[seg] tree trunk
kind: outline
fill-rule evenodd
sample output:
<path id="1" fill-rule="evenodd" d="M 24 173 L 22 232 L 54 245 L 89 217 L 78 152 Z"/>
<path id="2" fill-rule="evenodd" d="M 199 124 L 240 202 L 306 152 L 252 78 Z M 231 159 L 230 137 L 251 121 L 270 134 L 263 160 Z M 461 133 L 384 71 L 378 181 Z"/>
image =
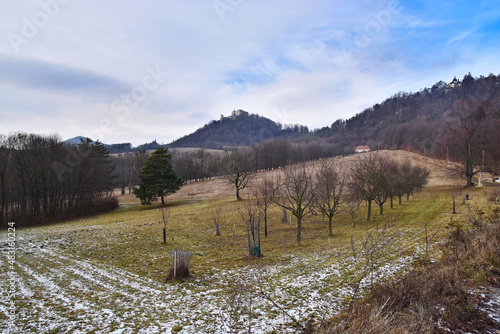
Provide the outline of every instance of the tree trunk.
<path id="1" fill-rule="evenodd" d="M 161 195 L 161 198 L 162 206 L 165 206 L 165 202 L 164 195 Z"/>
<path id="2" fill-rule="evenodd" d="M 329 216 L 329 236 L 333 236 L 332 225 L 333 216 Z"/>
<path id="3" fill-rule="evenodd" d="M 264 211 L 264 217 L 265 233 L 265 237 L 269 236 L 268 235 L 267 222 L 267 208 L 265 208 Z"/>
<path id="4" fill-rule="evenodd" d="M 381 204 L 379 204 L 380 210 L 380 215 L 383 215 L 383 203 Z"/>
<path id="5" fill-rule="evenodd" d="M 393 196 L 391 196 L 390 199 L 390 204 L 392 210 L 394 208 L 393 203 Z"/>
<path id="6" fill-rule="evenodd" d="M 297 217 L 297 241 L 299 246 L 300 246 L 301 238 L 301 221 L 302 217 Z"/>
<path id="7" fill-rule="evenodd" d="M 399 199 L 399 205 L 403 204 L 402 203 L 402 195 L 398 195 Z"/>
<path id="8" fill-rule="evenodd" d="M 368 210 L 367 217 L 367 221 L 370 221 L 371 215 L 371 211 L 372 201 L 368 201 Z"/>
<path id="9" fill-rule="evenodd" d="M 239 192 L 240 190 L 237 186 L 236 188 L 236 194 L 237 200 L 241 200 L 241 199 Z"/>
<path id="10" fill-rule="evenodd" d="M 467 187 L 469 187 L 473 186 L 473 184 L 472 179 L 473 175 L 469 174 L 467 176 L 466 174 L 467 182 Z"/>

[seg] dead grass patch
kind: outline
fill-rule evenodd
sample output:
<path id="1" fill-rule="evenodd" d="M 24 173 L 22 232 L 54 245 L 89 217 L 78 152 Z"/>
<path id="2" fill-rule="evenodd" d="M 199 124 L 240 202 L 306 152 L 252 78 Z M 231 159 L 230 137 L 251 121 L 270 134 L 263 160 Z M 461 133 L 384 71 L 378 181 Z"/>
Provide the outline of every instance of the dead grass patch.
<path id="1" fill-rule="evenodd" d="M 471 291 L 479 273 L 489 283 L 500 284 L 500 220 L 496 219 L 488 222 L 475 219 L 471 223 L 472 229 L 466 230 L 459 226 L 453 226 L 446 240 L 441 247 L 443 253 L 441 261 L 424 265 L 414 269 L 396 282 L 376 284 L 364 299 L 356 301 L 351 308 L 346 310 L 323 328 L 323 333 L 440 333 L 445 331 L 480 333 L 500 328 L 500 324 L 496 323 L 480 310 L 482 299 Z"/>

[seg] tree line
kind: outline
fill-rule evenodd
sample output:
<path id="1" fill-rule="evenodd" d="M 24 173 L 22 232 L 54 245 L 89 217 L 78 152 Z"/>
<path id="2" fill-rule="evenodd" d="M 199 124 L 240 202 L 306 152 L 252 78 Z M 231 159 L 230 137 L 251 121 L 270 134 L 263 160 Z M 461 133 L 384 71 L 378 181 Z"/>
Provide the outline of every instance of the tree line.
<path id="1" fill-rule="evenodd" d="M 81 142 L 78 146 L 65 144 L 57 135 L 45 135 L 29 134 L 20 132 L 7 135 L 0 134 L 0 226 L 5 227 L 8 221 L 16 221 L 17 226 L 21 226 L 45 223 L 98 212 L 118 205 L 117 201 L 106 197 L 111 194 L 118 176 L 115 166 L 106 148 L 99 142 L 94 143 L 89 139 Z"/>
<path id="2" fill-rule="evenodd" d="M 183 152 L 172 149 L 171 151 L 173 168 L 179 176 L 185 180 L 200 180 L 211 177 L 222 176 L 235 169 L 234 160 L 239 159 L 238 168 L 247 171 L 268 170 L 298 163 L 336 156 L 340 153 L 333 145 L 317 141 L 311 142 L 307 144 L 293 143 L 284 139 L 272 139 L 246 147 L 216 151 L 210 151 L 202 148 L 189 152 Z"/>

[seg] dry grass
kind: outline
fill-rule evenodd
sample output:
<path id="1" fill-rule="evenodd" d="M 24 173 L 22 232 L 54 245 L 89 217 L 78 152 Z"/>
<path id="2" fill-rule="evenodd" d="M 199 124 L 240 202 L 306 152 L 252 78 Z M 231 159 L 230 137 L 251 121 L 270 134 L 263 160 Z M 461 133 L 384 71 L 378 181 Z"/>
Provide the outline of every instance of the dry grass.
<path id="1" fill-rule="evenodd" d="M 404 151 L 390 151 L 382 150 L 374 153 L 388 155 L 392 158 L 398 161 L 402 161 L 408 159 L 411 163 L 420 165 L 428 168 L 431 172 L 429 186 L 435 187 L 438 186 L 457 186 L 461 181 L 456 178 L 446 167 L 446 166 L 441 160 L 425 157 L 415 153 Z M 222 178 L 215 178 L 185 185 L 175 194 L 170 197 L 175 201 L 179 200 L 194 199 L 214 199 L 235 196 L 235 190 Z M 271 178 L 281 174 L 281 169 L 267 171 L 258 173 L 254 175 L 253 182 L 258 182 L 265 178 Z M 348 166 L 361 157 L 362 154 L 348 156 L 344 157 L 329 158 L 335 160 Z M 126 195 L 124 202 L 130 201 L 130 196 Z M 247 191 L 244 191 L 243 196 L 249 195 Z"/>
<path id="2" fill-rule="evenodd" d="M 474 217 L 470 224 L 475 227 L 465 231 L 457 225 L 452 228 L 445 242 L 441 247 L 443 253 L 441 261 L 416 268 L 396 282 L 377 284 L 364 299 L 356 302 L 353 306 L 324 327 L 324 333 L 437 333 L 445 332 L 444 327 L 454 332 L 483 333 L 500 328 L 500 324 L 496 323 L 479 309 L 483 301 L 478 295 L 471 293 L 471 286 L 481 278 L 479 283 L 500 283 L 500 220 L 494 216 L 487 225 L 482 214 L 480 218 Z"/>
<path id="3" fill-rule="evenodd" d="M 246 266 L 256 261 L 249 256 L 246 229 L 237 210 L 243 203 L 235 200 L 234 189 L 221 178 L 185 185 L 179 192 L 168 198 L 171 216 L 167 225 L 167 244 L 163 245 L 162 232 L 163 225 L 157 202 L 151 206 L 140 206 L 133 195 L 118 196 L 122 209 L 100 216 L 76 220 L 62 224 L 37 228 L 38 231 L 68 239 L 67 250 L 82 256 L 122 268 L 161 282 L 167 274 L 173 249 L 182 249 L 194 252 L 190 272 L 197 277 L 207 277 L 215 270 Z M 276 264 L 303 252 L 320 252 L 345 247 L 352 237 L 358 241 L 370 227 L 390 221 L 397 221 L 396 229 L 422 233 L 424 222 L 429 222 L 429 232 L 440 230 L 441 237 L 451 221 L 459 222 L 465 219 L 461 213 L 466 209 L 459 205 L 459 215 L 451 215 L 451 198 L 446 187 L 428 186 L 423 193 L 417 193 L 409 202 L 405 201 L 393 209 L 386 208 L 384 217 L 374 213 L 370 223 L 365 221 L 367 207 L 363 203 L 356 215 L 356 227 L 352 229 L 349 215 L 342 213 L 334 219 L 334 237 L 328 237 L 328 222 L 320 216 L 306 216 L 303 223 L 302 244 L 299 248 L 296 244 L 296 223 L 294 218 L 291 223 L 281 224 L 281 210 L 274 205 L 269 212 L 269 236 L 261 239 L 263 257 L 260 261 L 266 264 Z M 439 164 L 415 154 L 401 151 L 387 151 L 376 154 L 389 154 L 399 159 L 411 158 L 413 162 L 439 166 Z M 494 204 L 486 200 L 480 191 L 476 192 L 471 191 L 471 200 L 467 205 L 483 209 Z M 210 212 L 217 208 L 221 210 L 221 236 L 216 236 Z M 256 174 L 256 179 L 278 174 L 280 169 Z M 347 163 L 360 157 L 356 155 L 343 158 Z M 444 180 L 433 184 L 447 184 Z M 430 178 L 436 177 L 434 170 Z"/>
<path id="4" fill-rule="evenodd" d="M 250 269 L 256 265 L 284 268 L 275 279 L 274 284 L 282 284 L 281 280 L 297 278 L 305 281 L 325 268 L 331 268 L 351 256 L 350 245 L 351 237 L 358 242 L 375 226 L 395 221 L 394 233 L 404 232 L 407 236 L 397 241 L 393 258 L 388 258 L 386 262 L 397 261 L 399 257 L 412 257 L 421 253 L 424 243 L 424 226 L 426 222 L 429 233 L 438 232 L 437 243 L 446 235 L 448 225 L 468 227 L 467 217 L 469 213 L 490 212 L 495 203 L 488 200 L 494 189 L 487 189 L 487 193 L 480 189 L 470 189 L 471 199 L 465 206 L 458 204 L 458 214 L 451 215 L 451 198 L 448 191 L 455 186 L 455 179 L 445 177 L 445 171 L 439 162 L 406 152 L 390 151 L 376 154 L 389 154 L 399 159 L 410 158 L 413 163 L 423 164 L 432 169 L 430 185 L 407 201 L 390 209 L 387 204 L 384 216 L 374 213 L 371 222 L 365 222 L 367 206 L 362 205 L 356 216 L 356 228 L 351 228 L 351 217 L 344 213 L 334 219 L 334 237 L 328 237 L 328 222 L 320 216 L 308 216 L 303 220 L 302 245 L 297 247 L 295 222 L 283 224 L 281 220 L 281 210 L 274 205 L 269 212 L 269 237 L 261 237 L 262 258 L 256 259 L 249 255 L 246 229 L 238 212 L 238 207 L 244 203 L 235 200 L 234 189 L 220 178 L 186 185 L 176 194 L 167 199 L 171 212 L 167 226 L 167 244 L 163 244 L 163 224 L 158 202 L 150 206 L 141 206 L 134 195 L 118 196 L 121 206 L 118 210 L 107 214 L 70 221 L 63 224 L 22 229 L 18 230 L 18 236 L 24 239 L 53 245 L 69 256 L 112 268 L 120 268 L 168 287 L 175 284 L 163 284 L 171 269 L 173 249 L 192 251 L 193 255 L 188 271 L 196 278 L 185 284 L 200 290 L 218 285 L 215 278 L 219 272 L 233 273 Z M 373 321 L 360 324 L 359 332 L 369 333 L 390 332 L 391 325 L 401 323 L 401 332 L 419 332 L 416 327 L 427 328 L 428 310 L 424 304 L 416 304 L 406 313 L 389 312 L 391 305 L 400 305 L 401 301 L 389 302 L 381 297 L 372 303 L 378 308 L 359 310 L 358 314 L 364 319 L 381 319 L 378 325 L 386 329 L 378 332 Z M 333 275 L 324 282 L 316 278 L 318 295 L 333 290 L 342 291 L 358 278 L 355 265 L 351 268 L 351 262 L 341 264 L 346 268 L 339 280 Z M 471 248 L 483 249 L 483 255 L 476 261 L 480 267 L 472 268 L 470 273 L 479 270 L 489 273 L 488 265 L 496 265 L 494 260 L 499 258 L 493 247 L 482 242 Z M 290 297 L 286 302 L 294 307 L 309 291 L 284 284 Z M 215 209 L 221 209 L 221 236 L 216 236 L 211 213 Z M 256 180 L 282 172 L 274 170 L 255 174 Z M 414 278 L 407 287 L 390 289 L 410 290 L 424 278 Z M 431 247 L 431 259 L 437 257 L 440 249 Z M 453 273 L 444 271 L 439 275 L 453 279 Z M 343 157 L 347 164 L 360 156 Z M 418 320 L 413 326 L 407 321 L 413 317 Z M 54 264 L 39 267 L 42 272 Z M 270 316 L 261 309 L 262 317 Z M 27 273 L 24 278 L 27 282 L 31 278 Z"/>

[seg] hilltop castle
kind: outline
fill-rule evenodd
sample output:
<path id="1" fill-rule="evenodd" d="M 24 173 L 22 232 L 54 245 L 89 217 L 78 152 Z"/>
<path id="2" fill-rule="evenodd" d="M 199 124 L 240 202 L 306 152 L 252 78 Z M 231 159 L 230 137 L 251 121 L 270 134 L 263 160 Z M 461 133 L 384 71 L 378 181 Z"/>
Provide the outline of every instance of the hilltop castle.
<path id="1" fill-rule="evenodd" d="M 231 114 L 228 118 L 233 120 L 242 115 L 244 116 L 248 116 L 249 114 L 249 113 L 241 109 L 237 109 L 239 110 L 233 110 Z M 223 114 L 222 113 L 220 120 L 221 121 L 225 118 Z"/>
<path id="2" fill-rule="evenodd" d="M 461 85 L 460 79 L 459 81 L 456 77 L 456 75 L 453 80 L 445 87 L 445 92 L 449 92 L 447 91 L 451 90 L 456 87 L 460 87 Z"/>

